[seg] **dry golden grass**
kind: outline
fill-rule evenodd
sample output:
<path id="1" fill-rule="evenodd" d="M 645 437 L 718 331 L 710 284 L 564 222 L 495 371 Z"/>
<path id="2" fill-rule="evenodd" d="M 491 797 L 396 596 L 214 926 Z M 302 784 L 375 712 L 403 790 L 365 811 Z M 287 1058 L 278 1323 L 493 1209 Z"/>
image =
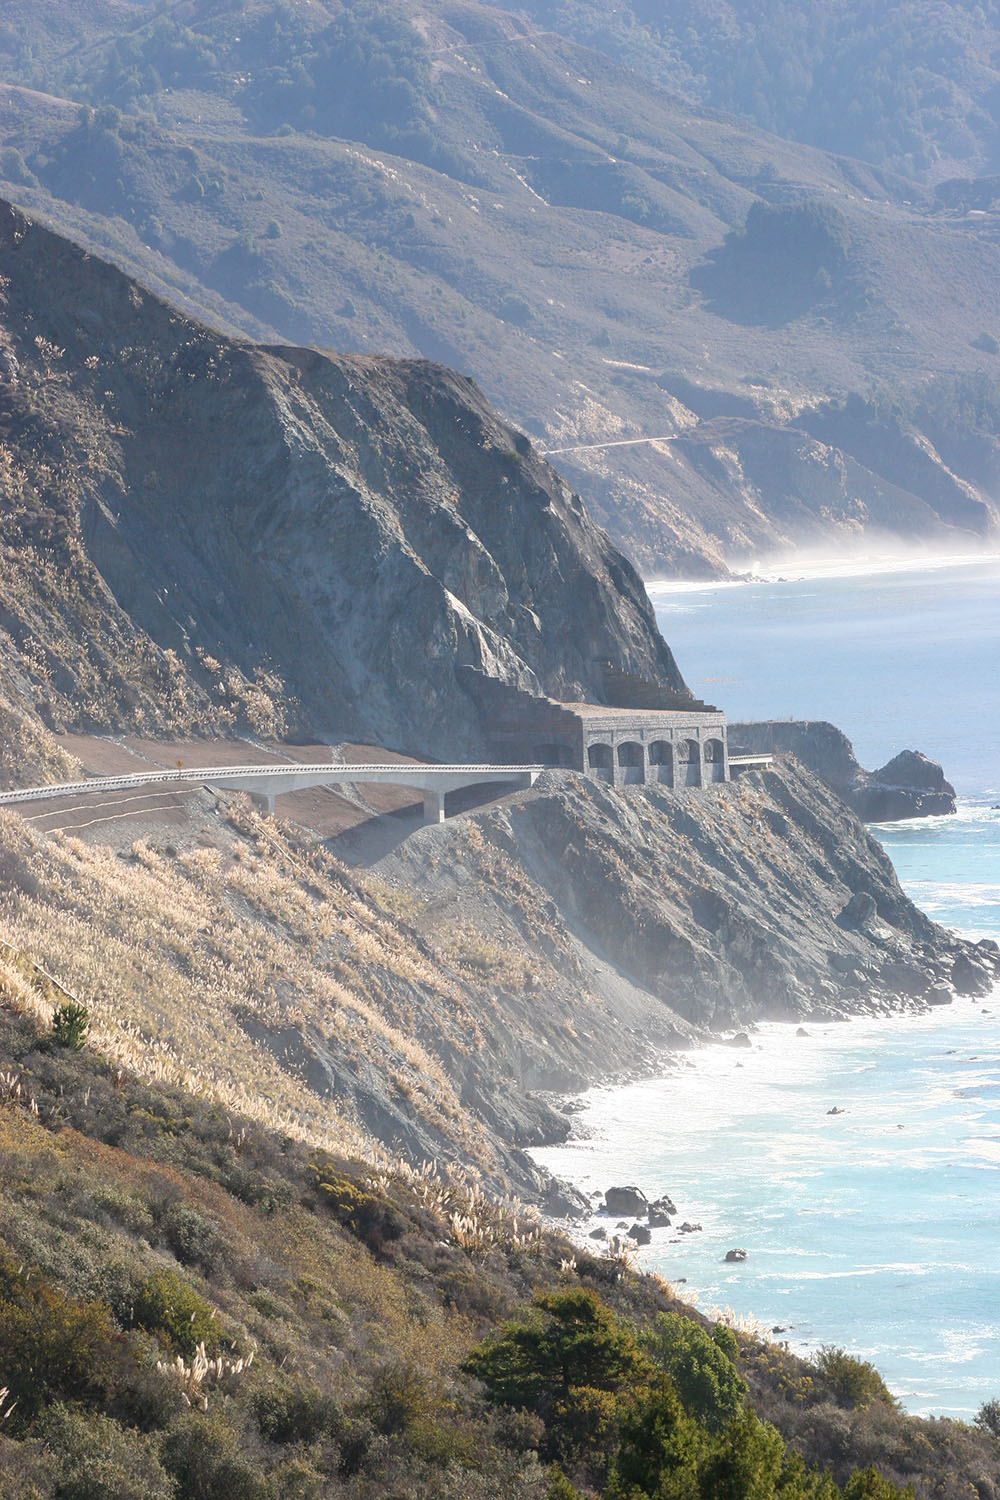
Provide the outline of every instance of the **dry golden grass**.
<path id="1" fill-rule="evenodd" d="M 312 869 L 254 814 L 238 813 L 230 849 L 204 848 L 169 857 L 142 840 L 127 855 L 59 833 L 48 840 L 10 814 L 0 814 L 0 842 L 31 871 L 36 890 L 9 888 L 0 894 L 0 937 L 16 951 L 0 947 L 0 999 L 48 1024 L 60 993 L 31 966 L 38 963 L 90 1012 L 92 1046 L 146 1079 L 177 1084 L 281 1131 L 388 1167 L 392 1157 L 358 1124 L 348 1101 L 316 1093 L 300 1075 L 302 1058 L 314 1057 L 318 1046 L 382 1079 L 387 1098 L 397 1097 L 456 1156 L 489 1170 L 493 1149 L 465 1111 L 433 1042 L 434 1031 L 470 1048 L 476 1044 L 476 1020 L 453 975 L 438 968 L 432 955 L 357 885 L 320 860 Z M 290 1041 L 300 1059 L 280 1058 Z M 268 1033 L 275 1039 L 271 1046 L 253 1038 Z"/>

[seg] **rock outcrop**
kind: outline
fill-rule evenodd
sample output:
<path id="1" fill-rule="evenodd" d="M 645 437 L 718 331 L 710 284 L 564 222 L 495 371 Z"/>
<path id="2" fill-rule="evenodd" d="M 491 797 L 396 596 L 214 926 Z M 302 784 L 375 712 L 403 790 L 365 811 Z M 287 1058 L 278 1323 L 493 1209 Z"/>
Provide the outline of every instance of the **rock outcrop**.
<path id="1" fill-rule="evenodd" d="M 822 721 L 763 721 L 759 722 L 735 722 L 729 725 L 729 745 L 734 754 L 739 747 L 757 753 L 772 752 L 793 754 L 839 796 L 866 822 L 881 822 L 955 813 L 955 792 L 938 763 L 915 751 L 903 750 L 875 772 L 860 767 L 848 738 L 833 725 Z"/>
<path id="2" fill-rule="evenodd" d="M 524 436 L 502 424 L 471 380 L 426 362 L 325 355 L 311 349 L 258 346 L 221 336 L 183 316 L 119 271 L 0 204 L 0 344 L 9 354 L 0 388 L 5 534 L 2 661 L 21 682 L 27 703 L 52 724 L 216 730 L 234 722 L 272 733 L 297 727 L 449 759 L 473 758 L 486 750 L 476 702 L 467 685 L 477 673 L 517 687 L 603 702 L 604 662 L 677 691 L 684 686 L 637 574 Z"/>
<path id="3" fill-rule="evenodd" d="M 676 1046 L 687 1036 L 743 1030 L 761 1016 L 788 1020 L 925 1004 L 934 986 L 989 985 L 999 965 L 996 952 L 945 933 L 907 899 L 882 848 L 840 798 L 790 756 L 763 771 L 700 793 L 645 785 L 619 791 L 571 773 L 545 772 L 533 792 L 413 835 L 373 866 L 382 877 L 422 892 L 435 928 L 470 921 L 512 955 L 541 948 L 548 961 L 535 963 L 536 987 L 511 1025 L 535 1031 L 530 1048 L 542 1075 L 546 1056 L 590 1079 L 607 1078 L 631 1048 L 635 1065 L 657 1047 Z M 548 1002 L 568 982 L 577 992 L 571 1030 L 537 1032 Z"/>

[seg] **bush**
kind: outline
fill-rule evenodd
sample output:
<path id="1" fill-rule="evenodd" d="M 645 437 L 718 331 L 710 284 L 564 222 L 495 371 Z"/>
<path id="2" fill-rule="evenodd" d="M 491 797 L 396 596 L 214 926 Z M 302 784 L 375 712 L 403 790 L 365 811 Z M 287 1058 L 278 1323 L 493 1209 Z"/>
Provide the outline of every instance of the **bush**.
<path id="1" fill-rule="evenodd" d="M 639 1364 L 639 1350 L 630 1331 L 620 1325 L 595 1292 L 580 1288 L 562 1292 L 539 1294 L 535 1300 L 536 1315 L 531 1321 L 506 1323 L 500 1334 L 472 1351 L 462 1368 L 482 1380 L 491 1399 L 505 1405 L 535 1409 L 542 1400 L 550 1401 L 566 1394 L 573 1385 L 613 1391 Z"/>
<path id="2" fill-rule="evenodd" d="M 75 1002 L 67 1002 L 53 1010 L 52 1029 L 53 1038 L 58 1045 L 77 1051 L 81 1050 L 86 1040 L 89 1029 L 89 1014 L 86 1007 Z"/>
<path id="3" fill-rule="evenodd" d="M 686 1415 L 670 1380 L 662 1375 L 650 1386 L 641 1391 L 621 1424 L 621 1441 L 607 1485 L 607 1500 L 641 1500 L 647 1496 L 698 1496 L 699 1492 L 697 1473 L 704 1441 L 695 1423 Z"/>
<path id="4" fill-rule="evenodd" d="M 870 1465 L 862 1470 L 855 1470 L 845 1485 L 843 1491 L 843 1500 L 913 1500 L 913 1492 L 910 1486 L 901 1488 L 880 1474 Z"/>
<path id="5" fill-rule="evenodd" d="M 252 1408 L 261 1434 L 267 1441 L 280 1444 L 311 1443 L 325 1435 L 333 1433 L 340 1427 L 340 1411 L 333 1399 L 315 1385 L 305 1382 L 282 1384 L 275 1380 L 258 1388 L 253 1397 Z"/>
<path id="6" fill-rule="evenodd" d="M 974 1425 L 1000 1441 L 1000 1399 L 994 1398 L 984 1403 L 979 1409 L 974 1419 Z"/>
<path id="7" fill-rule="evenodd" d="M 8 1387 L 10 1398 L 17 1401 L 8 1425 L 21 1428 L 30 1423 L 47 1404 L 62 1397 L 76 1401 L 105 1393 L 111 1372 L 117 1364 L 122 1337 L 114 1332 L 106 1306 L 97 1302 L 74 1302 L 45 1279 L 16 1269 L 8 1257 L 0 1260 L 0 1385 Z"/>
<path id="8" fill-rule="evenodd" d="M 239 1435 L 218 1415 L 192 1414 L 179 1421 L 164 1439 L 162 1450 L 163 1463 L 176 1482 L 176 1500 L 269 1500 L 269 1487 L 262 1473 L 240 1453 Z"/>
<path id="9" fill-rule="evenodd" d="M 366 1191 L 346 1177 L 332 1174 L 320 1168 L 314 1168 L 317 1193 L 339 1222 L 364 1243 L 374 1253 L 380 1252 L 386 1243 L 399 1239 L 405 1231 L 406 1221 L 396 1208 L 387 1200 Z"/>
<path id="10" fill-rule="evenodd" d="M 74 1412 L 60 1405 L 53 1408 L 45 1423 L 44 1434 L 48 1444 L 58 1455 L 59 1481 L 55 1491 L 56 1500 L 173 1500 L 174 1486 L 159 1460 L 157 1439 L 122 1427 L 116 1422 L 102 1415 Z"/>
<path id="11" fill-rule="evenodd" d="M 841 1347 L 824 1346 L 819 1349 L 813 1366 L 830 1389 L 834 1398 L 840 1405 L 852 1408 L 862 1408 L 874 1402 L 882 1402 L 893 1408 L 898 1405 L 876 1368 L 870 1363 L 848 1355 Z"/>
<path id="12" fill-rule="evenodd" d="M 202 1342 L 210 1355 L 216 1352 L 220 1342 L 220 1330 L 213 1311 L 197 1292 L 169 1270 L 163 1270 L 153 1274 L 142 1283 L 136 1295 L 132 1312 L 133 1324 L 160 1338 L 174 1352 L 190 1358 Z"/>
<path id="13" fill-rule="evenodd" d="M 746 1387 L 727 1355 L 713 1338 L 695 1321 L 676 1313 L 660 1313 L 641 1342 L 656 1363 L 670 1378 L 686 1411 L 715 1433 L 739 1416 L 745 1404 Z"/>

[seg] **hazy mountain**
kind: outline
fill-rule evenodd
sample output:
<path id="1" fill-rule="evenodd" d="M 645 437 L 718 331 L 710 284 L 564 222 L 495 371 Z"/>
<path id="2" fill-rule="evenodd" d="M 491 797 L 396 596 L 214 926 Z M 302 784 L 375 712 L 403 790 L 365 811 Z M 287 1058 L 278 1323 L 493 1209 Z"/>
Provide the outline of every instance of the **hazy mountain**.
<path id="1" fill-rule="evenodd" d="M 531 20 L 603 52 L 695 103 L 733 112 L 778 135 L 934 181 L 995 170 L 1000 163 L 997 107 L 1000 96 L 1000 17 L 995 6 L 909 0 L 884 7 L 861 0 L 835 4 L 781 0 L 625 0 L 611 8 L 586 0 L 526 0 L 514 9 Z"/>
<path id="2" fill-rule="evenodd" d="M 404 7 L 274 4 L 46 6 L 44 18 L 21 1 L 8 8 L 0 115 L 5 192 L 224 329 L 346 350 L 425 355 L 473 374 L 498 407 L 551 454 L 619 542 L 646 571 L 698 571 L 792 544 L 847 544 L 873 534 L 968 549 L 993 526 L 1000 271 L 989 192 L 952 189 L 936 198 L 885 170 L 795 144 L 690 103 L 602 53 L 555 32 L 558 15 L 521 18 L 493 6 L 416 0 Z M 865 412 L 863 442 L 839 415 L 848 396 Z M 623 447 L 590 447 L 633 438 L 662 440 Z"/>

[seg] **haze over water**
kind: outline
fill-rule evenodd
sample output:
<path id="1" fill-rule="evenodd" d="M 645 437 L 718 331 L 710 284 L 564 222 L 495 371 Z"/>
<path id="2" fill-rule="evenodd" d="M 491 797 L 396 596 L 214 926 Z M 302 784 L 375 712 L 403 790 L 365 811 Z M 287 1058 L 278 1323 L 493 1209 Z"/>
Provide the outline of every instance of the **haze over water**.
<path id="1" fill-rule="evenodd" d="M 642 1261 L 695 1292 L 704 1311 L 715 1305 L 756 1317 L 806 1353 L 831 1342 L 874 1361 L 908 1410 L 970 1416 L 1000 1385 L 1000 994 L 922 1016 L 807 1026 L 808 1038 L 775 1023 L 761 1027 L 749 1052 L 718 1046 L 695 1052 L 665 1078 L 588 1094 L 579 1123 L 587 1138 L 537 1153 L 549 1168 L 591 1190 L 634 1181 L 653 1196 L 670 1191 L 683 1219 L 704 1225 L 700 1234 L 658 1230 Z M 660 625 L 691 688 L 736 718 L 826 718 L 847 732 L 863 765 L 873 768 L 904 747 L 939 758 L 960 793 L 959 815 L 876 828 L 911 896 L 939 922 L 973 937 L 1000 936 L 1000 781 L 1000 561 L 822 576 L 762 584 L 652 587 Z M 724 1264 L 725 1250 L 739 1246 L 749 1251 L 744 1264 Z"/>

